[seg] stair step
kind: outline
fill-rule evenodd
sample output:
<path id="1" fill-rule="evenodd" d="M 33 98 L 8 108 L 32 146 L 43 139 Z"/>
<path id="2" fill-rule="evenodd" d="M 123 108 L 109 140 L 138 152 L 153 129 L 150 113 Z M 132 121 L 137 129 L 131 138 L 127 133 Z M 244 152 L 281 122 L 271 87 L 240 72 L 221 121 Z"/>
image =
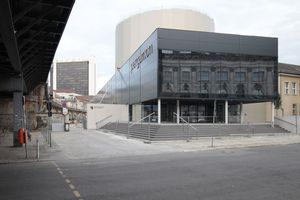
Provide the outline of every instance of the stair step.
<path id="1" fill-rule="evenodd" d="M 150 140 L 154 141 L 167 140 L 184 140 L 188 138 L 208 137 L 215 136 L 240 135 L 244 135 L 264 133 L 287 133 L 289 132 L 276 125 L 273 129 L 270 125 L 250 125 L 252 126 L 244 125 L 197 125 L 191 124 L 198 130 L 194 130 L 194 129 L 186 125 L 162 125 L 150 124 L 150 126 L 147 124 L 135 124 L 129 128 L 129 137 L 138 139 L 149 140 L 149 130 L 150 132 Z M 101 128 L 107 130 L 123 135 L 128 136 L 128 123 L 109 123 Z"/>

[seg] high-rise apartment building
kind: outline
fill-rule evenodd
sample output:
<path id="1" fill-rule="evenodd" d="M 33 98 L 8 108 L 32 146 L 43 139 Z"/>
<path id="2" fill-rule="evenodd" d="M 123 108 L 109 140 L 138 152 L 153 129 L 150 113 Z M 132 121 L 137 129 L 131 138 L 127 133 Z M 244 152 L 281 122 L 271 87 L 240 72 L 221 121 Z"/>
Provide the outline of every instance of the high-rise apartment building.
<path id="1" fill-rule="evenodd" d="M 50 88 L 54 91 L 59 90 L 68 91 L 83 95 L 95 95 L 96 91 L 95 92 L 96 84 L 96 68 L 94 59 L 82 59 L 80 60 L 63 60 L 59 61 L 59 60 L 54 61 L 51 69 L 50 76 Z"/>

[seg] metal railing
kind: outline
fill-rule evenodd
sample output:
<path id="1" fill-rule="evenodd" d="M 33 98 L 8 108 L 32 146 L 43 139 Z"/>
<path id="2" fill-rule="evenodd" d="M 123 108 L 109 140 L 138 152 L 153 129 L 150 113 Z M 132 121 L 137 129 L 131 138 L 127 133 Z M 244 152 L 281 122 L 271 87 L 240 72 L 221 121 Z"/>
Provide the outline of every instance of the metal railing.
<path id="1" fill-rule="evenodd" d="M 188 121 L 187 121 L 182 117 L 177 114 L 178 113 L 173 112 L 173 115 L 177 116 L 175 117 L 179 117 L 179 119 L 184 123 L 182 124 L 183 130 L 183 134 L 185 134 L 185 127 L 183 126 L 187 125 L 187 127 L 190 127 L 194 130 L 198 132 L 198 129 L 193 126 L 189 123 L 189 115 L 188 117 Z M 186 133 L 187 137 L 187 141 L 189 141 L 189 139 L 191 139 L 189 135 L 189 128 L 187 128 L 187 135 Z"/>
<path id="2" fill-rule="evenodd" d="M 151 135 L 150 126 L 151 120 L 151 116 L 155 114 L 155 112 L 153 112 L 148 115 L 144 117 L 136 122 L 133 123 L 129 125 L 129 119 L 128 122 L 127 138 L 131 137 L 130 136 L 130 127 L 131 127 L 137 124 L 142 124 L 142 122 L 148 121 L 148 128 L 147 126 L 148 130 L 148 143 L 152 142 L 151 141 Z"/>
<path id="3" fill-rule="evenodd" d="M 96 129 L 99 129 L 103 126 L 109 123 L 111 122 L 106 123 L 106 124 L 102 122 L 104 122 L 113 116 L 111 115 L 108 116 L 97 122 L 96 123 Z"/>
<path id="4" fill-rule="evenodd" d="M 293 133 L 298 133 L 298 128 L 297 123 L 295 124 L 286 120 L 282 119 L 278 117 L 274 117 L 275 123 L 277 125 L 283 128 L 284 129 L 289 131 Z"/>
<path id="5" fill-rule="evenodd" d="M 49 117 L 47 118 L 47 122 L 46 126 L 41 127 L 41 133 L 45 139 L 47 143 L 48 143 L 51 148 L 52 146 L 52 137 L 51 139 L 52 131 L 52 122 L 51 117 Z"/>

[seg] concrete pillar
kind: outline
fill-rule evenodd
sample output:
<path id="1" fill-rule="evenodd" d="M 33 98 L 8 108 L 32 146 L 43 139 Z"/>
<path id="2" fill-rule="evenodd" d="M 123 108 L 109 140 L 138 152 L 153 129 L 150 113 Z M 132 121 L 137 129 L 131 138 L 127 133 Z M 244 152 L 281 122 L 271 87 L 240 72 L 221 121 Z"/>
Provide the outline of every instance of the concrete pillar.
<path id="1" fill-rule="evenodd" d="M 162 123 L 161 122 L 161 99 L 158 99 L 158 124 Z"/>
<path id="2" fill-rule="evenodd" d="M 177 113 L 176 119 L 176 123 L 179 124 L 180 122 L 180 101 L 178 100 L 176 100 L 176 115 Z"/>
<path id="3" fill-rule="evenodd" d="M 130 105 L 128 103 L 128 124 L 130 122 L 131 112 L 130 113 L 131 109 L 130 111 Z"/>
<path id="4" fill-rule="evenodd" d="M 271 126 L 274 127 L 274 120 L 275 116 L 274 115 L 274 102 L 271 102 Z"/>
<path id="5" fill-rule="evenodd" d="M 214 104 L 213 115 L 213 123 L 217 122 L 216 121 L 216 100 L 214 100 Z"/>
<path id="6" fill-rule="evenodd" d="M 226 99 L 225 104 L 225 124 L 228 124 L 228 102 Z"/>
<path id="7" fill-rule="evenodd" d="M 16 146 L 21 146 L 18 141 L 18 132 L 19 128 L 24 127 L 24 122 L 23 124 L 24 116 L 24 112 L 22 103 L 23 93 L 21 92 L 14 92 L 13 95 L 13 114 L 14 112 L 13 121 L 13 145 Z"/>
<path id="8" fill-rule="evenodd" d="M 243 109 L 243 104 L 244 103 L 240 102 L 240 123 L 243 124 L 243 111 L 242 113 Z"/>

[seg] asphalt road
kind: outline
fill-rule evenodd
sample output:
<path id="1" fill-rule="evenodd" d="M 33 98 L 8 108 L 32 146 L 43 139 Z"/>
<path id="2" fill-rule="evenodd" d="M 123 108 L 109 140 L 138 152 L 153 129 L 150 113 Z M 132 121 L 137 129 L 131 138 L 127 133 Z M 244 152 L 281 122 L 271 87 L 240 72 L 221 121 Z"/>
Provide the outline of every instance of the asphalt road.
<path id="1" fill-rule="evenodd" d="M 283 200 L 300 200 L 300 145 L 286 145 L 284 146 L 273 146 L 256 148 L 240 149 L 215 150 L 192 152 L 134 156 L 118 158 L 86 159 L 72 160 L 59 160 L 52 162 L 46 162 L 14 164 L 6 164 L 0 165 L 0 200 L 28 199 L 32 200 L 37 199 L 95 199 L 99 200 L 103 199 L 142 200 L 163 200 L 167 199 L 178 200 L 204 199 L 215 200 L 254 200 L 258 199 Z"/>

